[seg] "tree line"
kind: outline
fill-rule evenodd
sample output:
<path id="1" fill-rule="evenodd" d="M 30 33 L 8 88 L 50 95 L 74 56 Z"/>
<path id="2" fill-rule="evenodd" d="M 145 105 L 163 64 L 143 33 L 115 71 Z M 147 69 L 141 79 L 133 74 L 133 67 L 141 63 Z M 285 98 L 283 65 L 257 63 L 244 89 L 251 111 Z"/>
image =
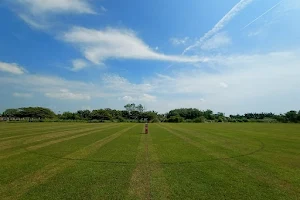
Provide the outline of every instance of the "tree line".
<path id="1" fill-rule="evenodd" d="M 64 112 L 61 114 L 56 114 L 51 110 L 47 108 L 37 107 L 26 107 L 14 109 L 7 109 L 1 114 L 2 120 L 17 120 L 40 121 L 78 121 L 101 122 L 146 122 L 144 121 L 153 122 L 168 122 L 172 123 L 191 122 L 195 123 L 214 122 L 266 122 L 273 123 L 271 122 L 294 123 L 300 123 L 300 111 L 290 111 L 284 114 L 277 115 L 273 113 L 247 113 L 243 115 L 233 115 L 225 116 L 225 114 L 220 112 L 215 113 L 211 110 L 200 110 L 196 108 L 186 108 L 174 109 L 164 114 L 160 114 L 155 111 L 146 111 L 144 107 L 141 104 L 137 105 L 133 103 L 124 106 L 124 110 L 119 110 L 107 108 L 103 109 L 87 110 L 79 110 L 75 112 Z"/>

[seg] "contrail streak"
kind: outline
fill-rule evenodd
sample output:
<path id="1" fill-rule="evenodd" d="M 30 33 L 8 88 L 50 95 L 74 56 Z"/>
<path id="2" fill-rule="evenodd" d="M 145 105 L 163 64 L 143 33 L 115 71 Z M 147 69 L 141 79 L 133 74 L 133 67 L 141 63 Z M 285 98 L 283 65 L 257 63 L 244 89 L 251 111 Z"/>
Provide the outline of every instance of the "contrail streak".
<path id="1" fill-rule="evenodd" d="M 249 4 L 253 2 L 253 0 L 242 0 L 234 6 L 216 25 L 202 37 L 194 44 L 186 48 L 182 53 L 182 55 L 183 55 L 188 51 L 194 48 L 195 47 L 199 46 L 204 43 L 203 42 L 211 37 L 222 29 L 223 29 L 225 25 L 229 23 L 233 18 Z"/>
<path id="2" fill-rule="evenodd" d="M 252 24 L 265 15 L 275 8 L 282 2 L 285 0 L 282 0 L 280 1 L 269 9 L 255 19 L 249 23 L 240 30 L 242 30 L 246 28 Z"/>

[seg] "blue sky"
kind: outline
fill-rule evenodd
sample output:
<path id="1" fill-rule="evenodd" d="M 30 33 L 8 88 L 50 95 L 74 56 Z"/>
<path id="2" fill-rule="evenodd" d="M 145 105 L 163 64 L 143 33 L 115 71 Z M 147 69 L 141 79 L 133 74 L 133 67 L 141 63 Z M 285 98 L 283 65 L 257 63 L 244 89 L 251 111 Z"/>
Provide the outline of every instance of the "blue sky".
<path id="1" fill-rule="evenodd" d="M 125 104 L 134 102 L 143 104 L 149 110 L 156 110 L 162 113 L 174 108 L 192 107 L 230 114 L 249 112 L 271 112 L 280 113 L 290 110 L 300 110 L 300 48 L 300 2 L 296 0 L 228 0 L 224 1 L 214 0 L 205 1 L 193 0 L 184 1 L 176 0 L 129 1 L 105 0 L 98 1 L 86 0 L 2 0 L 0 4 L 0 71 L 1 97 L 0 112 L 12 107 L 35 106 L 49 107 L 56 112 L 71 111 L 82 109 L 112 108 L 122 109 Z"/>

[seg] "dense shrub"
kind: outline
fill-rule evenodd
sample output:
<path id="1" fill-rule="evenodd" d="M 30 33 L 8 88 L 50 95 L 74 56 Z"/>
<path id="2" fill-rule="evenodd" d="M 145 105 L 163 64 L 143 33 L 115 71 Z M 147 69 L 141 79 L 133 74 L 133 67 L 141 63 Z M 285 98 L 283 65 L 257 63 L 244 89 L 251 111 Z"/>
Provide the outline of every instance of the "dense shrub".
<path id="1" fill-rule="evenodd" d="M 178 116 L 171 116 L 168 120 L 168 122 L 175 123 L 179 123 L 184 121 L 184 119 L 182 117 Z"/>
<path id="2" fill-rule="evenodd" d="M 198 123 L 204 123 L 205 121 L 205 117 L 203 116 L 196 118 L 193 120 L 193 122 Z"/>

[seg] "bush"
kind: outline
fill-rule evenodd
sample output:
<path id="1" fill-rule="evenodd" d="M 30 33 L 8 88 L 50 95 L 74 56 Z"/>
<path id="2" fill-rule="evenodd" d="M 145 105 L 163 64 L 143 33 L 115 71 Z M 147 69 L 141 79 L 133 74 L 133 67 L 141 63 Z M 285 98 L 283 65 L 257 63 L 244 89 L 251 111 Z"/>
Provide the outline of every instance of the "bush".
<path id="1" fill-rule="evenodd" d="M 244 122 L 249 122 L 249 120 L 245 118 L 241 121 Z"/>
<path id="2" fill-rule="evenodd" d="M 126 119 L 124 117 L 120 116 L 118 116 L 117 119 L 118 122 L 126 122 Z"/>
<path id="3" fill-rule="evenodd" d="M 184 121 L 184 119 L 182 117 L 178 116 L 171 116 L 168 120 L 168 122 L 175 123 L 179 123 Z"/>
<path id="4" fill-rule="evenodd" d="M 206 119 L 204 118 L 206 117 L 200 116 L 202 117 L 195 118 L 193 121 L 193 122 L 198 123 L 204 123 Z"/>
<path id="5" fill-rule="evenodd" d="M 160 123 L 159 119 L 158 118 L 154 118 L 151 122 L 152 123 Z"/>
<path id="6" fill-rule="evenodd" d="M 98 120 L 94 119 L 87 122 L 92 123 L 103 123 L 105 121 L 101 120 Z"/>

